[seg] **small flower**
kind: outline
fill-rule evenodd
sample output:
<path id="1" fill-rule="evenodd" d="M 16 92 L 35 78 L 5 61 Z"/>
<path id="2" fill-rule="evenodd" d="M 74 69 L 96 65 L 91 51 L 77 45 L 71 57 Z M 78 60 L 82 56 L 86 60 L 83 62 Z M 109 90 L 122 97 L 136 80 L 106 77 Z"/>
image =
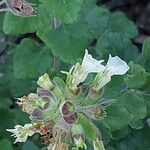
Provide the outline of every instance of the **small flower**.
<path id="1" fill-rule="evenodd" d="M 53 88 L 53 84 L 50 80 L 49 75 L 46 73 L 38 79 L 37 84 L 41 87 L 47 90 L 51 90 Z"/>
<path id="2" fill-rule="evenodd" d="M 16 102 L 20 107 L 21 105 L 22 111 L 23 111 L 29 114 L 33 114 L 32 113 L 36 107 L 35 103 L 35 99 L 39 98 L 38 97 L 38 95 L 33 93 L 31 93 L 27 96 L 24 96 L 20 98 L 18 98 L 18 102 Z"/>
<path id="3" fill-rule="evenodd" d="M 98 91 L 103 87 L 111 80 L 111 76 L 116 75 L 122 75 L 126 73 L 129 69 L 129 67 L 126 62 L 122 60 L 117 56 L 113 57 L 110 55 L 109 54 L 109 58 L 105 68 L 103 71 L 99 72 L 95 78 L 93 85 L 94 85 L 93 89 L 97 91 Z"/>
<path id="4" fill-rule="evenodd" d="M 94 150 L 105 150 L 104 145 L 102 140 L 100 140 L 97 138 L 94 142 L 93 140 L 93 144 Z"/>
<path id="5" fill-rule="evenodd" d="M 73 80 L 74 84 L 78 85 L 80 83 L 84 81 L 87 77 L 89 73 L 96 73 L 102 71 L 105 67 L 102 65 L 100 64 L 104 61 L 103 60 L 97 61 L 97 60 L 93 58 L 91 54 L 90 53 L 89 55 L 87 50 L 85 50 L 85 54 L 83 59 L 81 67 L 80 64 L 76 69 L 75 71 L 74 69 Z"/>
<path id="6" fill-rule="evenodd" d="M 66 83 L 67 81 L 68 86 L 72 88 L 70 89 L 74 89 L 77 88 L 78 85 L 86 79 L 89 73 L 97 73 L 102 71 L 106 68 L 101 64 L 103 61 L 104 60 L 97 61 L 99 60 L 94 59 L 90 53 L 89 55 L 87 50 L 85 50 L 85 54 L 82 62 L 82 65 L 81 65 L 78 63 L 72 67 L 70 71 L 68 72 L 70 73 L 63 72 L 66 73 L 68 75 L 67 78 Z"/>
<path id="7" fill-rule="evenodd" d="M 25 142 L 27 140 L 28 136 L 33 136 L 31 135 L 35 134 L 34 127 L 32 124 L 25 124 L 24 127 L 20 125 L 16 125 L 15 128 L 16 129 L 6 129 L 7 131 L 13 133 L 12 136 L 16 138 L 16 139 L 14 143 L 19 142 Z"/>
<path id="8" fill-rule="evenodd" d="M 48 145 L 47 150 L 68 150 L 68 145 L 67 144 L 62 142 L 61 139 L 61 135 L 57 135 L 54 139 L 53 137 L 53 142 L 49 144 L 49 147 Z"/>
<path id="9" fill-rule="evenodd" d="M 96 120 L 102 119 L 102 118 L 106 116 L 106 114 L 107 114 L 102 106 L 96 105 L 92 105 L 88 106 L 85 106 L 82 111 L 84 112 L 82 113 L 85 113 L 88 117 L 93 119 Z"/>
<path id="10" fill-rule="evenodd" d="M 74 124 L 71 126 L 71 132 L 74 144 L 77 149 L 81 148 L 86 149 L 87 149 L 87 145 L 85 143 L 84 138 L 85 140 L 84 136 L 84 132 L 81 126 L 82 125 Z"/>

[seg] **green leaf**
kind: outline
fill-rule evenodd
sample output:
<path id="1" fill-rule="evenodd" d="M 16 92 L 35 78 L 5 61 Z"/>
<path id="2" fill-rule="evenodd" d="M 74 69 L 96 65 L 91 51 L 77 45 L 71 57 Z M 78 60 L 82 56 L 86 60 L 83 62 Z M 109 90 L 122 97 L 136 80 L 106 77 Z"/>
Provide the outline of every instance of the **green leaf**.
<path id="1" fill-rule="evenodd" d="M 15 116 L 14 112 L 7 108 L 0 108 L 0 121 L 1 119 L 0 124 L 0 136 L 4 136 L 2 135 L 6 136 L 4 135 L 9 132 L 6 131 L 6 129 L 13 128 L 14 124 L 14 120 Z"/>
<path id="2" fill-rule="evenodd" d="M 119 130 L 115 130 L 117 131 L 112 132 L 112 139 L 116 139 L 114 140 L 119 139 L 125 137 L 127 134 L 128 136 L 129 130 L 130 129 L 126 126 L 122 128 Z"/>
<path id="3" fill-rule="evenodd" d="M 137 88 L 137 89 L 143 86 L 146 82 L 147 76 L 147 72 L 146 74 L 145 70 L 141 65 L 137 64 L 133 64 L 133 62 L 130 62 L 129 64 L 130 70 L 129 70 L 127 75 L 126 75 L 124 79 L 126 83 L 129 88 Z"/>
<path id="4" fill-rule="evenodd" d="M 84 6 L 82 10 L 81 17 L 80 15 L 80 20 L 84 21 L 89 29 L 89 33 L 90 32 L 92 37 L 98 38 L 101 34 L 105 32 L 105 31 L 108 27 L 110 19 L 110 14 L 109 10 L 106 9 L 102 7 L 99 7 L 95 5 L 88 4 Z"/>
<path id="5" fill-rule="evenodd" d="M 135 92 L 129 91 L 128 91 L 124 93 L 118 98 L 119 100 L 118 102 L 127 110 L 129 114 L 129 118 L 128 119 L 132 121 L 136 121 L 140 119 L 144 119 L 142 118 L 146 117 L 147 112 L 144 98 L 140 95 Z"/>
<path id="6" fill-rule="evenodd" d="M 138 121 L 134 121 L 130 123 L 130 127 L 134 129 L 137 129 L 138 130 L 143 128 L 143 124 L 142 120 L 136 120 Z"/>
<path id="7" fill-rule="evenodd" d="M 30 122 L 29 115 L 25 112 L 22 111 L 20 106 L 18 109 L 17 107 L 14 111 L 15 115 L 15 120 L 16 124 L 18 124 L 24 126 L 25 124 Z"/>
<path id="8" fill-rule="evenodd" d="M 122 35 L 118 33 L 114 33 L 107 31 L 105 33 L 100 36 L 98 40 L 95 48 L 97 53 L 100 57 L 101 58 L 106 60 L 110 54 L 114 56 L 119 56 L 119 57 L 127 62 L 128 62 L 137 58 L 138 56 L 138 50 L 136 46 L 134 46 L 130 40 L 126 38 Z"/>
<path id="9" fill-rule="evenodd" d="M 149 139 L 150 135 L 149 128 L 150 127 L 146 126 L 141 130 L 129 130 L 129 134 L 126 137 L 126 138 L 121 139 L 117 141 L 114 141 L 112 142 L 114 149 L 107 149 L 110 150 L 136 150 L 134 149 L 139 150 L 148 150 L 150 146 Z"/>
<path id="10" fill-rule="evenodd" d="M 141 90 L 145 92 L 146 95 L 146 92 L 148 96 L 149 95 L 150 89 L 150 73 L 147 73 L 146 80 L 145 84 L 141 87 Z"/>
<path id="11" fill-rule="evenodd" d="M 0 141 L 0 146 L 1 150 L 13 150 L 11 142 L 7 139 L 3 139 L 1 140 Z"/>
<path id="12" fill-rule="evenodd" d="M 123 84 L 123 77 L 121 76 L 115 76 L 113 77 L 112 77 L 111 81 L 106 85 L 104 90 L 103 97 L 105 98 L 116 99 L 120 93 L 121 91 L 125 89 L 125 86 Z"/>
<path id="13" fill-rule="evenodd" d="M 88 120 L 86 117 L 80 114 L 78 117 L 78 123 L 81 124 L 82 127 L 84 131 L 86 138 L 90 139 L 91 140 L 95 140 L 96 138 L 96 131 L 93 126 Z"/>
<path id="14" fill-rule="evenodd" d="M 84 50 L 87 46 L 89 42 L 87 35 L 87 31 L 86 26 L 87 25 L 78 23 L 76 24 L 68 25 L 64 25 L 57 29 L 53 30 L 52 30 L 48 27 L 38 31 L 37 35 L 48 45 L 48 47 L 52 49 L 52 53 L 59 58 L 64 61 L 69 63 L 73 63 L 76 59 L 82 57 L 84 52 Z"/>
<path id="15" fill-rule="evenodd" d="M 145 102 L 143 97 L 135 93 L 135 92 L 128 91 L 124 93 L 118 97 L 118 102 L 117 100 L 115 105 L 115 103 L 106 108 L 107 115 L 104 119 L 104 123 L 107 125 L 110 130 L 114 131 L 120 129 L 125 126 L 134 121 L 136 121 L 145 117 L 147 112 Z"/>
<path id="16" fill-rule="evenodd" d="M 40 150 L 34 143 L 30 141 L 26 141 L 23 145 L 22 150 Z"/>
<path id="17" fill-rule="evenodd" d="M 12 105 L 12 101 L 11 100 L 7 95 L 7 97 L 3 97 L 1 94 L 0 105 L 1 109 L 3 107 L 4 108 L 8 108 Z M 1 92 L 0 91 L 0 93 L 1 93 Z"/>
<path id="18" fill-rule="evenodd" d="M 96 126 L 96 128 L 97 126 L 100 131 L 102 137 L 101 137 L 104 142 L 105 145 L 109 143 L 111 140 L 112 134 L 111 136 L 111 131 L 109 130 L 107 125 L 100 121 L 94 121 L 94 123 Z"/>
<path id="19" fill-rule="evenodd" d="M 77 59 L 82 57 L 84 52 L 85 48 L 88 48 L 90 41 L 92 38 L 97 37 L 103 33 L 107 27 L 108 26 L 109 16 L 109 11 L 105 9 L 92 4 L 91 5 L 87 4 L 88 5 L 85 4 L 82 9 L 79 17 L 77 21 L 73 24 L 67 25 L 63 24 L 60 28 L 55 29 L 52 30 L 49 26 L 40 30 L 38 30 L 37 35 L 52 49 L 52 53 L 59 58 L 65 62 L 70 63 L 74 63 Z"/>
<path id="20" fill-rule="evenodd" d="M 71 23 L 77 20 L 78 15 L 81 9 L 82 5 L 84 1 L 85 0 L 74 0 L 76 1 L 72 0 L 43 0 L 45 1 L 41 1 L 44 3 L 47 10 L 49 14 L 53 15 L 52 16 L 57 18 L 61 20 L 62 22 L 67 23 Z"/>
<path id="21" fill-rule="evenodd" d="M 1 19 L 0 24 L 0 32 L 2 29 L 4 16 L 4 13 L 0 13 L 0 21 Z"/>
<path id="22" fill-rule="evenodd" d="M 6 39 L 6 35 L 2 32 L 0 30 L 0 53 L 2 53 L 6 47 L 7 46 Z M 0 17 L 0 19 L 1 19 L 1 18 Z"/>
<path id="23" fill-rule="evenodd" d="M 15 50 L 14 61 L 14 67 L 13 65 L 14 73 L 16 78 L 33 78 L 38 77 L 38 76 L 43 74 L 44 73 L 51 67 L 52 59 L 48 49 L 44 49 L 35 43 L 31 40 L 27 39 L 24 39 L 21 43 L 21 44 L 17 46 Z"/>
<path id="24" fill-rule="evenodd" d="M 147 38 L 144 42 L 141 55 L 140 54 L 139 62 L 146 70 L 146 71 L 150 72 L 150 38 Z"/>
<path id="25" fill-rule="evenodd" d="M 9 79 L 8 83 L 9 82 L 8 84 L 9 90 L 12 96 L 16 98 L 17 98 L 23 95 L 26 95 L 30 92 L 35 91 L 35 90 L 37 86 L 35 82 L 32 81 L 34 80 L 28 79 L 17 79 L 13 76 Z"/>
<path id="26" fill-rule="evenodd" d="M 114 12 L 116 13 L 112 13 L 110 20 L 110 24 L 109 27 L 111 32 L 116 33 L 116 32 L 119 33 L 124 36 L 131 39 L 132 38 L 133 38 L 138 35 L 138 31 L 136 25 L 126 17 L 124 13 L 120 12 Z"/>
<path id="27" fill-rule="evenodd" d="M 120 129 L 125 126 L 129 124 L 130 120 L 129 119 L 129 112 L 121 105 L 117 104 L 113 104 L 106 108 L 107 116 L 104 118 L 103 123 L 106 124 L 108 126 L 109 130 L 114 131 Z"/>

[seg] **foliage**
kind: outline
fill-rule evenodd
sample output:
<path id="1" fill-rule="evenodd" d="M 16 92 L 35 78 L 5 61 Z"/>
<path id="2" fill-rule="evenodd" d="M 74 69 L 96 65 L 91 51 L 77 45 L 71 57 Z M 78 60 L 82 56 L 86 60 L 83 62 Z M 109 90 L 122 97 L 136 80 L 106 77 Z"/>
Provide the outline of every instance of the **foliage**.
<path id="1" fill-rule="evenodd" d="M 86 49 L 96 57 L 94 58 L 107 60 L 110 54 L 113 56 L 118 56 L 127 62 L 130 68 L 126 75 L 112 77 L 112 79 L 105 87 L 102 98 L 110 99 L 114 102 L 106 108 L 107 114 L 105 118 L 99 121 L 92 121 L 100 130 L 106 149 L 111 150 L 119 149 L 124 150 L 128 149 L 132 150 L 136 149 L 138 150 L 150 148 L 150 144 L 148 140 L 149 136 L 149 127 L 146 121 L 148 117 L 150 117 L 150 80 L 150 38 L 147 38 L 144 42 L 141 54 L 138 47 L 133 44 L 132 39 L 139 34 L 136 25 L 131 21 L 121 12 L 117 12 L 113 13 L 103 6 L 98 6 L 95 1 L 85 0 L 32 0 L 32 3 L 36 3 L 36 16 L 24 17 L 16 16 L 9 12 L 3 13 L 0 14 L 0 95 L 0 147 L 4 150 L 13 149 L 17 150 L 34 149 L 34 150 L 45 149 L 45 145 L 43 145 L 38 141 L 39 137 L 36 135 L 24 143 L 13 144 L 14 139 L 10 137 L 10 134 L 4 129 L 9 128 L 13 128 L 14 125 L 19 124 L 23 125 L 29 122 L 28 115 L 22 112 L 15 103 L 17 98 L 36 91 L 37 86 L 36 82 L 38 78 L 46 72 L 51 78 L 56 77 L 52 80 L 60 86 L 60 92 L 64 87 L 64 83 L 60 78 L 65 79 L 64 75 L 59 73 L 61 70 L 68 70 L 71 66 L 82 58 Z M 81 115 L 80 120 L 85 128 L 84 129 L 90 137 L 94 137 L 95 133 L 87 132 L 93 128 L 84 125 L 90 123 Z M 86 84 L 87 82 L 94 78 L 94 74 L 93 76 L 88 76 Z M 88 140 L 90 149 L 91 142 Z M 63 93 L 57 93 L 61 95 Z M 59 78 L 54 76 L 59 76 Z"/>

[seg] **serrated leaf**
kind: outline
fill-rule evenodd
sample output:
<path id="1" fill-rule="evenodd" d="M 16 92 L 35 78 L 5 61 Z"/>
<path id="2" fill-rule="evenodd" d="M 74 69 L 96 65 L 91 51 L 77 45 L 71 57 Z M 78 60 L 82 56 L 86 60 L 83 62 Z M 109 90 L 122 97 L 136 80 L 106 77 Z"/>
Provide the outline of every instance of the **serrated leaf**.
<path id="1" fill-rule="evenodd" d="M 62 60 L 68 63 L 74 63 L 79 57 L 80 59 L 83 55 L 85 48 L 88 48 L 91 39 L 97 37 L 104 32 L 108 25 L 109 17 L 109 11 L 106 9 L 97 6 L 92 4 L 91 5 L 87 4 L 88 5 L 85 4 L 82 8 L 81 13 L 76 23 L 69 25 L 67 25 L 63 24 L 60 28 L 53 30 L 52 31 L 50 27 L 44 28 L 42 30 L 38 30 L 37 34 L 52 50 L 53 54 Z"/>
<path id="2" fill-rule="evenodd" d="M 92 37 L 98 38 L 101 34 L 105 32 L 105 31 L 108 27 L 110 19 L 110 14 L 109 10 L 105 9 L 106 8 L 96 6 L 96 5 L 87 4 L 83 7 L 82 12 L 80 17 L 83 22 L 84 20 L 87 25 L 89 29 L 90 34 L 91 32 Z"/>
<path id="3" fill-rule="evenodd" d="M 98 55 L 103 59 L 107 59 L 109 55 L 110 54 L 114 56 L 119 56 L 119 57 L 127 62 L 128 62 L 137 58 L 138 56 L 138 50 L 136 46 L 134 46 L 130 40 L 126 38 L 122 35 L 118 33 L 114 33 L 107 31 L 105 33 L 100 36 L 98 40 L 95 48 Z"/>
<path id="4" fill-rule="evenodd" d="M 133 92 L 129 91 L 125 92 L 123 94 L 118 97 L 118 102 L 117 100 L 116 104 L 113 104 L 106 109 L 107 115 L 104 119 L 104 122 L 107 126 L 108 124 L 109 129 L 113 131 L 120 129 L 125 126 L 129 124 L 134 121 L 136 121 L 145 117 L 147 112 L 145 102 L 143 97 Z"/>
<path id="5" fill-rule="evenodd" d="M 110 24 L 109 27 L 111 32 L 116 33 L 116 32 L 119 33 L 124 36 L 131 39 L 132 38 L 133 38 L 138 35 L 138 31 L 136 25 L 126 17 L 124 13 L 120 12 L 114 12 L 116 13 L 112 13 L 110 20 Z"/>
<path id="6" fill-rule="evenodd" d="M 107 107 L 106 112 L 107 112 L 107 116 L 105 117 L 103 121 L 105 125 L 106 124 L 108 126 L 109 130 L 114 131 L 120 129 L 125 126 L 129 124 L 130 120 L 129 119 L 129 113 L 122 105 L 116 104 L 112 104 L 111 106 Z"/>
<path id="7" fill-rule="evenodd" d="M 21 43 L 21 44 L 16 47 L 14 57 L 14 64 L 13 68 L 14 70 L 14 74 L 16 78 L 34 78 L 39 76 L 46 72 L 51 66 L 52 60 L 51 56 L 48 49 L 44 49 L 35 43 L 31 40 L 27 39 L 24 39 Z"/>
<path id="8" fill-rule="evenodd" d="M 142 66 L 138 64 L 134 64 L 131 62 L 130 64 L 129 62 L 130 71 L 129 69 L 128 73 L 124 78 L 124 79 L 126 83 L 129 88 L 137 88 L 137 89 L 143 86 L 146 82 L 147 77 L 147 73 L 146 73 L 144 68 Z"/>
<path id="9" fill-rule="evenodd" d="M 49 14 L 50 14 L 54 17 L 55 17 L 59 19 L 63 22 L 69 24 L 67 23 L 71 23 L 77 20 L 78 15 L 81 9 L 82 5 L 84 1 L 85 0 L 74 0 L 76 1 L 72 0 L 43 0 L 45 1 L 41 1 L 44 3 L 47 10 Z"/>
<path id="10" fill-rule="evenodd" d="M 146 70 L 146 71 L 150 72 L 150 38 L 148 38 L 144 41 L 143 45 L 142 50 L 141 56 L 140 54 L 139 62 Z"/>
<path id="11" fill-rule="evenodd" d="M 118 98 L 119 100 L 118 102 L 126 109 L 129 114 L 129 120 L 134 121 L 138 121 L 136 120 L 142 119 L 146 116 L 147 112 L 146 107 L 144 100 L 144 98 L 135 92 L 129 91 L 128 91 L 124 93 Z"/>
<path id="12" fill-rule="evenodd" d="M 89 40 L 87 36 L 87 29 L 85 25 L 86 24 L 75 24 L 71 25 L 65 25 L 57 29 L 53 30 L 52 31 L 49 27 L 38 31 L 37 35 L 48 45 L 48 47 L 52 49 L 52 53 L 59 58 L 64 61 L 69 63 L 73 63 L 76 59 L 81 57 L 83 55 L 84 51 L 84 50 L 87 46 L 89 42 Z"/>

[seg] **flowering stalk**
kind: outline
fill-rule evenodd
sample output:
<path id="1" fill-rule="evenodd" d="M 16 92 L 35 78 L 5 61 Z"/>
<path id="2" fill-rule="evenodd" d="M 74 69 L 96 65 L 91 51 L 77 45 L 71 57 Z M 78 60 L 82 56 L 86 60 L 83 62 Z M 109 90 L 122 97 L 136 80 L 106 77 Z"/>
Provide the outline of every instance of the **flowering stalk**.
<path id="1" fill-rule="evenodd" d="M 32 136 L 36 133 L 40 134 L 41 138 L 41 142 L 48 145 L 48 150 L 68 150 L 68 145 L 73 145 L 72 150 L 77 150 L 81 148 L 87 149 L 86 140 L 87 139 L 93 143 L 94 150 L 104 150 L 104 146 L 102 141 L 97 137 L 101 137 L 100 132 L 91 120 L 100 120 L 104 118 L 107 114 L 105 107 L 111 104 L 111 100 L 105 99 L 106 98 L 100 99 L 101 95 L 97 92 L 102 88 L 111 80 L 111 76 L 116 75 L 122 75 L 126 73 L 129 68 L 127 64 L 122 60 L 118 57 L 113 57 L 110 55 L 106 66 L 102 65 L 103 60 L 97 60 L 92 57 L 92 55 L 88 54 L 88 51 L 86 50 L 81 66 L 79 62 L 73 66 L 69 72 L 64 72 L 67 74 L 66 83 L 60 78 L 55 78 L 51 80 L 48 74 L 45 74 L 38 79 L 37 83 L 39 86 L 36 93 L 31 93 L 27 96 L 23 96 L 22 98 L 18 98 L 17 104 L 21 106 L 22 110 L 30 115 L 29 117 L 31 121 L 31 123 L 24 126 L 16 125 L 14 129 L 7 129 L 7 131 L 11 132 L 16 139 L 14 143 L 19 142 L 24 142 L 27 140 L 28 136 Z M 83 85 L 85 80 L 90 73 L 97 73 L 92 85 L 88 87 L 89 86 Z M 81 86 L 80 83 L 83 83 Z"/>

